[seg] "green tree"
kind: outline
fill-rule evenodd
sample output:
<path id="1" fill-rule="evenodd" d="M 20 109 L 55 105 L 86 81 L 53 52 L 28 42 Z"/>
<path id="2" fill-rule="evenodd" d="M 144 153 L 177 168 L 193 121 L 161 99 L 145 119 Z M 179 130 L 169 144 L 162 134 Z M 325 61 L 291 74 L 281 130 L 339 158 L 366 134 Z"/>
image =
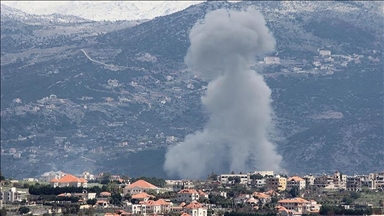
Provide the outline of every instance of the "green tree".
<path id="1" fill-rule="evenodd" d="M 379 206 L 382 207 L 384 207 L 384 200 L 380 200 L 379 202 Z"/>
<path id="2" fill-rule="evenodd" d="M 6 216 L 7 215 L 7 211 L 4 206 L 0 211 L 0 216 Z"/>
<path id="3" fill-rule="evenodd" d="M 110 198 L 110 203 L 114 204 L 115 205 L 121 205 L 122 197 L 120 193 L 112 193 L 111 197 Z"/>
<path id="4" fill-rule="evenodd" d="M 250 176 L 251 181 L 252 180 L 256 180 L 263 179 L 263 176 L 262 175 L 258 173 L 259 174 L 254 174 Z"/>
<path id="5" fill-rule="evenodd" d="M 5 178 L 0 171 L 0 181 L 4 181 L 5 179 Z"/>
<path id="6" fill-rule="evenodd" d="M 101 180 L 101 182 L 99 183 L 104 184 L 108 184 L 110 181 L 111 177 L 111 173 L 103 173 Z"/>
<path id="7" fill-rule="evenodd" d="M 343 197 L 342 202 L 343 202 L 348 205 L 353 204 L 354 200 L 350 197 L 347 196 Z"/>
<path id="8" fill-rule="evenodd" d="M 237 175 L 234 179 L 234 183 L 237 184 L 239 184 L 241 181 L 240 177 L 238 176 Z"/>
<path id="9" fill-rule="evenodd" d="M 353 199 L 358 199 L 360 197 L 360 193 L 354 191 L 350 193 L 350 197 Z"/>
<path id="10" fill-rule="evenodd" d="M 132 197 L 131 194 L 127 193 L 124 197 L 125 200 L 131 201 Z"/>
<path id="11" fill-rule="evenodd" d="M 94 206 L 96 204 L 97 200 L 98 199 L 88 199 L 87 202 L 88 205 L 90 205 Z"/>
<path id="12" fill-rule="evenodd" d="M 294 198 L 298 196 L 299 194 L 299 188 L 296 186 L 292 188 L 289 192 L 290 195 Z"/>
<path id="13" fill-rule="evenodd" d="M 30 210 L 28 207 L 23 207 L 25 206 L 21 207 L 17 210 L 22 214 L 25 214 L 31 211 Z"/>
<path id="14" fill-rule="evenodd" d="M 215 181 L 217 180 L 218 176 L 218 175 L 213 172 L 209 175 L 208 176 L 208 180 Z"/>

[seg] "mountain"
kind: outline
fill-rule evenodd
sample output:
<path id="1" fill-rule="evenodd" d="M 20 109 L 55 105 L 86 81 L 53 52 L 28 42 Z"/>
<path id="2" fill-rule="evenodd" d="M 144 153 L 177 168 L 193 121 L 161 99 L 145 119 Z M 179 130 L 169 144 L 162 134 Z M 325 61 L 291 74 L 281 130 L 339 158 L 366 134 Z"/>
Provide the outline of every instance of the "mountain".
<path id="1" fill-rule="evenodd" d="M 201 3 L 203 1 L 61 1 L 57 2 L 43 1 L 39 2 L 31 1 L 5 1 L 1 3 L 31 14 L 42 15 L 56 14 L 77 16 L 82 18 L 97 21 L 135 20 L 143 20 L 152 19 L 156 17 L 168 15 L 186 8 L 192 5 Z"/>
<path id="2" fill-rule="evenodd" d="M 272 90 L 273 107 L 275 111 L 276 134 L 272 139 L 278 146 L 278 152 L 284 156 L 284 167 L 291 173 L 316 173 L 340 170 L 346 173 L 376 171 L 384 166 L 383 131 L 383 23 L 382 2 L 333 2 L 265 1 L 235 3 L 219 2 L 206 2 L 169 15 L 142 22 L 119 21 L 115 22 L 101 22 L 91 21 L 82 23 L 38 22 L 31 23 L 17 16 L 1 20 L 1 128 L 2 172 L 7 176 L 17 177 L 34 176 L 55 169 L 73 173 L 108 171 L 123 173 L 130 175 L 153 175 L 167 177 L 162 168 L 165 148 L 183 140 L 186 135 L 202 129 L 207 119 L 207 114 L 202 105 L 200 99 L 208 82 L 186 70 L 183 60 L 189 46 L 188 30 L 208 12 L 220 8 L 234 8 L 256 7 L 265 17 L 267 24 L 277 41 L 277 52 L 270 55 L 280 57 L 280 64 L 264 64 L 262 59 L 256 59 L 255 69 L 261 73 Z M 319 50 L 330 50 L 332 55 L 321 56 Z"/>

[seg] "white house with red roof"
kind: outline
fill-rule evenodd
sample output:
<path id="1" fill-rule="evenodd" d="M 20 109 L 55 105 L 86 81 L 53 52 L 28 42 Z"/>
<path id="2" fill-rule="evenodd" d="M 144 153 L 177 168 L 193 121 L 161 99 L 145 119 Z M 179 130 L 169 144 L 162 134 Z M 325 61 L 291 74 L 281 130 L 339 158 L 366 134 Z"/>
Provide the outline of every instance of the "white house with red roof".
<path id="1" fill-rule="evenodd" d="M 128 185 L 123 189 L 123 195 L 130 194 L 132 195 L 142 193 L 144 192 L 153 191 L 157 193 L 159 193 L 160 188 L 144 180 L 139 180 L 135 182 Z"/>
<path id="2" fill-rule="evenodd" d="M 195 200 L 199 200 L 200 197 L 199 192 L 198 192 L 194 189 L 183 189 L 177 193 L 177 201 L 180 202 L 185 202 L 189 203 L 195 201 Z"/>
<path id="3" fill-rule="evenodd" d="M 87 181 L 83 178 L 78 178 L 73 175 L 69 174 L 66 175 L 58 179 L 55 178 L 51 179 L 50 183 L 52 187 L 81 187 L 86 188 L 87 186 Z"/>
<path id="4" fill-rule="evenodd" d="M 278 205 L 277 207 L 280 213 L 280 210 L 282 214 L 285 214 L 285 212 L 289 213 L 291 215 L 297 215 L 315 213 L 319 213 L 321 205 L 322 204 L 317 204 L 317 202 L 313 200 L 309 201 L 302 198 L 295 198 L 291 199 L 285 199 L 278 201 Z"/>
<path id="5" fill-rule="evenodd" d="M 183 207 L 184 212 L 190 215 L 191 216 L 207 216 L 207 208 L 202 205 L 202 204 L 195 201 L 194 201 L 189 204 Z"/>
<path id="6" fill-rule="evenodd" d="M 171 202 L 168 202 L 163 199 L 160 199 L 156 201 L 153 200 L 149 200 L 143 204 L 146 206 L 146 212 L 148 213 L 161 214 L 165 214 L 170 212 L 172 204 Z"/>

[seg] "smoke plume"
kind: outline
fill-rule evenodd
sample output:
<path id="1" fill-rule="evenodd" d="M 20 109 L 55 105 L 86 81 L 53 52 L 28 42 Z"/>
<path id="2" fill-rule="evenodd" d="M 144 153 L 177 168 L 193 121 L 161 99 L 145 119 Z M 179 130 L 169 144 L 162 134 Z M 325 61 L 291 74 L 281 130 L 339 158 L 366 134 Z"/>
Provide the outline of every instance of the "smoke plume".
<path id="1" fill-rule="evenodd" d="M 273 111 L 271 107 L 271 90 L 266 84 L 262 76 L 250 69 L 255 57 L 274 50 L 275 41 L 268 29 L 263 16 L 259 12 L 251 10 L 237 11 L 220 9 L 207 13 L 204 20 L 195 24 L 191 30 L 189 36 L 191 45 L 185 58 L 185 62 L 190 70 L 202 75 L 207 79 L 211 80 L 208 85 L 205 94 L 202 98 L 202 102 L 210 114 L 209 121 L 203 130 L 186 136 L 184 142 L 169 148 L 165 156 L 164 170 L 170 175 L 177 175 L 183 178 L 205 178 L 211 171 L 223 173 L 231 171 L 240 172 L 254 171 L 255 169 L 280 171 L 281 156 L 276 153 L 274 144 L 268 140 L 268 129 L 272 127 L 271 115 Z"/>

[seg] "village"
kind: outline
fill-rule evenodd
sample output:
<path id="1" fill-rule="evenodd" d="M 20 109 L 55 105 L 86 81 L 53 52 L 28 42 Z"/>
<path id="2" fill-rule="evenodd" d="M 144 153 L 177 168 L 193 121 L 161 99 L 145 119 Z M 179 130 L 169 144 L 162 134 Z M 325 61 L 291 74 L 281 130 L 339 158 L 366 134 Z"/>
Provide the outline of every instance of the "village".
<path id="1" fill-rule="evenodd" d="M 8 215 L 101 215 L 109 216 L 120 215 L 138 215 L 207 216 L 278 215 L 382 215 L 384 211 L 384 172 L 348 176 L 336 171 L 332 174 L 317 175 L 291 176 L 276 174 L 272 171 L 257 171 L 245 174 L 239 173 L 219 174 L 211 173 L 206 180 L 167 180 L 151 177 L 130 178 L 126 176 L 114 175 L 110 173 L 102 173 L 94 175 L 86 171 L 79 175 L 74 175 L 60 171 L 52 171 L 45 173 L 38 178 L 25 178 L 21 180 L 7 179 L 2 175 L 0 204 L 1 216 Z"/>

